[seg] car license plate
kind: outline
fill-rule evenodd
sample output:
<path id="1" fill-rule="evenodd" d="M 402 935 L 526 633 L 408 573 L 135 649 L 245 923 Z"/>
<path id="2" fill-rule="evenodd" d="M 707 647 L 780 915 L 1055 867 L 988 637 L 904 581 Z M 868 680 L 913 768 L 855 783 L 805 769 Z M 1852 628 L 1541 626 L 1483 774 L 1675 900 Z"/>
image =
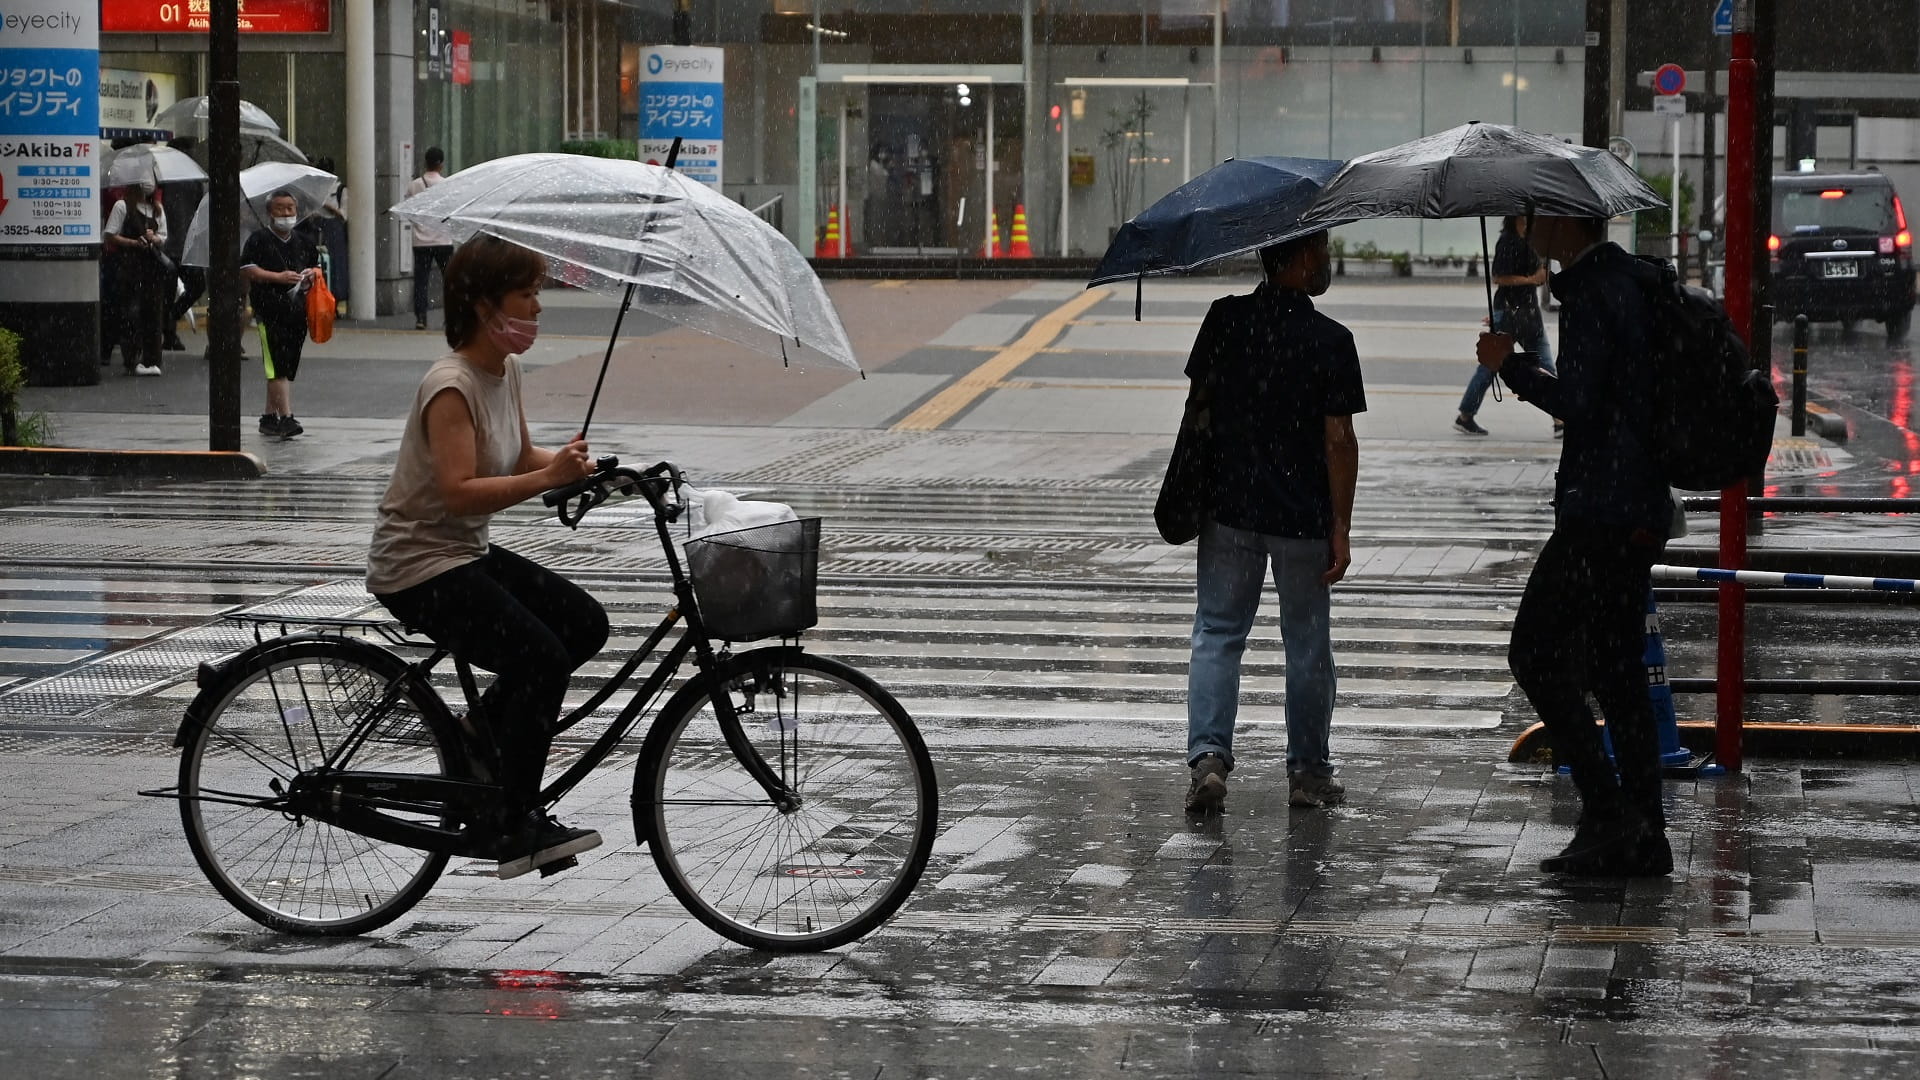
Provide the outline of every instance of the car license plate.
<path id="1" fill-rule="evenodd" d="M 1833 259 L 1825 262 L 1824 277 L 1829 279 L 1842 278 L 1857 278 L 1861 275 L 1859 261 L 1854 259 Z"/>

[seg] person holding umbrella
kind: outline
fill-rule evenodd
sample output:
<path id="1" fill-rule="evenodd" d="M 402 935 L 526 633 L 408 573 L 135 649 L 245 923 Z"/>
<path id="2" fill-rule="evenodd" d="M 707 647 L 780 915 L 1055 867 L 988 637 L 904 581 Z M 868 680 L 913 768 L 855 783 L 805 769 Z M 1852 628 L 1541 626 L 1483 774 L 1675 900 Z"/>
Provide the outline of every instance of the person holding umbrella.
<path id="1" fill-rule="evenodd" d="M 1330 759 L 1330 730 L 1335 684 L 1330 628 L 1330 587 L 1344 576 L 1351 562 L 1349 536 L 1359 459 L 1351 416 L 1367 408 L 1352 332 L 1315 309 L 1310 298 L 1327 292 L 1332 277 L 1327 232 L 1319 231 L 1259 249 L 1266 279 L 1252 294 L 1219 299 L 1207 313 L 1189 360 L 1190 402 L 1208 411 L 1205 465 L 1209 498 L 1200 523 L 1196 599 L 1188 689 L 1190 786 L 1185 805 L 1191 813 L 1218 812 L 1225 800 L 1243 656 L 1269 567 L 1278 591 L 1286 667 L 1287 766 L 1290 805 L 1317 808 L 1341 801 L 1345 790 Z"/>
<path id="2" fill-rule="evenodd" d="M 115 203 L 103 228 L 104 244 L 113 264 L 110 283 L 116 291 L 115 303 L 121 316 L 116 325 L 126 374 L 142 376 L 161 376 L 165 318 L 174 280 L 173 261 L 164 253 L 169 234 L 155 176 L 150 172 L 137 177 L 124 197 Z"/>
<path id="3" fill-rule="evenodd" d="M 1540 863 L 1543 871 L 1578 876 L 1665 876 L 1673 867 L 1663 808 L 1659 742 L 1642 659 L 1651 566 L 1661 558 L 1673 512 L 1668 483 L 1650 455 L 1645 434 L 1653 429 L 1652 313 L 1641 289 L 1645 272 L 1631 255 L 1605 239 L 1605 217 L 1538 216 L 1527 235 L 1536 254 L 1561 263 L 1551 285 L 1561 307 L 1561 357 L 1557 378 L 1527 353 L 1516 352 L 1513 334 L 1490 330 L 1479 338 L 1476 357 L 1522 398 L 1567 424 L 1556 480 L 1554 530 L 1538 556 L 1513 623 L 1508 664 L 1551 736 L 1555 761 L 1569 766 L 1583 806 L 1574 838 L 1561 853 Z M 1614 752 L 1610 761 L 1585 696 L 1590 691 L 1601 707 Z"/>
<path id="4" fill-rule="evenodd" d="M 303 433 L 304 427 L 292 414 L 291 391 L 308 331 L 306 292 L 319 272 L 317 252 L 311 239 L 294 228 L 299 222 L 299 206 L 291 191 L 274 191 L 267 201 L 270 224 L 249 236 L 242 253 L 242 274 L 250 284 L 249 299 L 258 326 L 266 381 L 266 408 L 259 420 L 259 432 L 288 439 Z"/>
<path id="5" fill-rule="evenodd" d="M 508 797 L 499 814 L 498 877 L 512 877 L 565 860 L 602 842 L 597 831 L 567 827 L 542 812 L 538 794 L 553 731 L 572 672 L 599 652 L 609 634 L 609 619 L 600 604 L 576 585 L 531 561 L 488 541 L 490 515 L 544 492 L 585 478 L 593 468 L 584 437 L 555 450 L 534 446 L 524 418 L 519 358 L 535 341 L 547 260 L 517 244 L 481 233 L 459 246 L 445 273 L 445 337 L 452 350 L 428 368 L 408 415 L 391 482 L 382 499 L 368 557 L 367 589 L 395 616 L 461 658 L 497 676 L 481 700 L 482 716 L 502 754 L 495 775 Z"/>

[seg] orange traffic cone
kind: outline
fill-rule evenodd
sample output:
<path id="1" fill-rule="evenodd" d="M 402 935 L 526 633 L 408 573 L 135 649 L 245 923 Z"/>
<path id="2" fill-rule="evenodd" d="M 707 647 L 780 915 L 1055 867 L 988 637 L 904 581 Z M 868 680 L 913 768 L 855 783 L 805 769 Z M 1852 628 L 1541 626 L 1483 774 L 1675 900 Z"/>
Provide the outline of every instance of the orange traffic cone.
<path id="1" fill-rule="evenodd" d="M 1033 259 L 1025 212 L 1023 204 L 1016 204 L 1013 214 L 1012 230 L 1008 257 L 1015 259 Z"/>
<path id="2" fill-rule="evenodd" d="M 982 246 L 980 253 L 981 258 L 994 259 L 1003 257 L 999 231 L 997 208 L 992 211 L 990 219 L 990 241 Z"/>
<path id="3" fill-rule="evenodd" d="M 837 204 L 830 206 L 825 235 L 816 245 L 816 258 L 842 258 L 841 227 Z M 845 255 L 849 256 L 853 254 L 851 242 L 846 245 Z"/>

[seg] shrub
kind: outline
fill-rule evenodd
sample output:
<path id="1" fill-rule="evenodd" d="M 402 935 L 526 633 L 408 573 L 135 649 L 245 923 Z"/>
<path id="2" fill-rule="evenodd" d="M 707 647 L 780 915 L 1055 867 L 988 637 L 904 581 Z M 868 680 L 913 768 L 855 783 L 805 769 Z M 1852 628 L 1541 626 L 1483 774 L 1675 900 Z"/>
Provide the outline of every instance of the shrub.
<path id="1" fill-rule="evenodd" d="M 604 158 L 632 160 L 638 160 L 638 142 L 634 140 L 598 139 L 600 140 L 570 140 L 562 142 L 558 152 Z"/>
<path id="2" fill-rule="evenodd" d="M 18 394 L 25 385 L 25 366 L 21 357 L 22 337 L 10 330 L 0 327 L 0 445 L 17 446 L 43 446 L 52 436 L 52 423 L 45 414 L 36 412 L 23 419 L 17 415 Z"/>

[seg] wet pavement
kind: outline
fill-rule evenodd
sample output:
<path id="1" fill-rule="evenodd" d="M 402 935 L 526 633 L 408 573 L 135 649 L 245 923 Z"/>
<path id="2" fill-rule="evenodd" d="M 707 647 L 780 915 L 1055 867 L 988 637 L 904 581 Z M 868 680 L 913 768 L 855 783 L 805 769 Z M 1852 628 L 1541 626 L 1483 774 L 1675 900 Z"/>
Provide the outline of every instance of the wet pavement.
<path id="1" fill-rule="evenodd" d="M 1226 816 L 1183 815 L 1184 651 L 1193 551 L 1159 543 L 1149 517 L 1179 403 L 1179 340 L 1203 308 L 1197 287 L 1148 292 L 1148 325 L 1130 328 L 1131 296 L 1103 299 L 1024 365 L 921 428 L 906 421 L 1069 297 L 1054 284 L 1008 283 L 923 310 L 868 380 L 781 385 L 736 404 L 771 420 L 720 427 L 671 420 L 698 387 L 621 386 L 598 441 L 635 461 L 672 456 L 708 482 L 776 497 L 827 518 L 817 652 L 854 662 L 897 693 L 925 731 L 939 770 L 943 827 L 922 885 L 896 920 L 859 943 L 825 955 L 774 957 L 734 947 L 685 916 L 632 836 L 630 752 L 620 752 L 561 806 L 608 839 L 573 872 L 503 883 L 458 860 L 411 916 L 367 936 L 323 942 L 271 934 L 231 911 L 196 870 L 173 806 L 132 793 L 174 782 L 173 735 L 194 663 L 245 643 L 221 612 L 267 605 L 355 608 L 366 533 L 398 429 L 376 403 L 388 382 L 416 380 L 420 361 L 368 355 L 307 439 L 257 445 L 275 471 L 261 482 L 0 487 L 0 1075 L 44 1076 L 687 1077 L 1233 1076 L 1910 1076 L 1920 1072 L 1920 764 L 1752 759 L 1742 775 L 1667 783 L 1677 872 L 1663 881 L 1554 881 L 1535 869 L 1571 832 L 1576 801 L 1564 778 L 1504 758 L 1532 714 L 1503 671 L 1512 606 L 1548 524 L 1554 442 L 1515 402 L 1489 406 L 1495 437 L 1473 443 L 1448 432 L 1455 362 L 1421 354 L 1420 339 L 1475 330 L 1472 290 L 1351 291 L 1347 309 L 1371 366 L 1353 576 L 1334 596 L 1341 687 L 1333 738 L 1350 802 L 1330 811 L 1285 805 L 1283 665 L 1273 629 L 1255 631 Z M 616 646 L 637 644 L 665 604 L 661 558 L 630 509 L 610 506 L 572 534 L 527 507 L 502 515 L 498 537 L 576 577 L 609 606 Z M 1910 608 L 1756 608 L 1756 656 L 1772 675 L 1904 674 L 1914 647 Z M 1888 471 L 1860 427 L 1851 443 L 1782 443 L 1774 479 L 1884 495 Z M 73 409 L 67 429 L 165 447 L 204 437 L 190 402 L 160 412 Z M 1911 722 L 1900 699 L 1818 698 L 1755 703 L 1756 718 Z M 1686 604 L 1665 613 L 1674 674 L 1703 674 L 1713 652 L 1710 609 Z M 578 360 L 559 356 L 529 375 L 545 409 L 535 437 L 563 433 Z M 583 668 L 569 697 L 584 700 L 616 667 L 611 659 Z M 877 285 L 842 306 L 913 307 Z M 579 753 L 592 722 L 562 738 L 559 759 Z"/>

